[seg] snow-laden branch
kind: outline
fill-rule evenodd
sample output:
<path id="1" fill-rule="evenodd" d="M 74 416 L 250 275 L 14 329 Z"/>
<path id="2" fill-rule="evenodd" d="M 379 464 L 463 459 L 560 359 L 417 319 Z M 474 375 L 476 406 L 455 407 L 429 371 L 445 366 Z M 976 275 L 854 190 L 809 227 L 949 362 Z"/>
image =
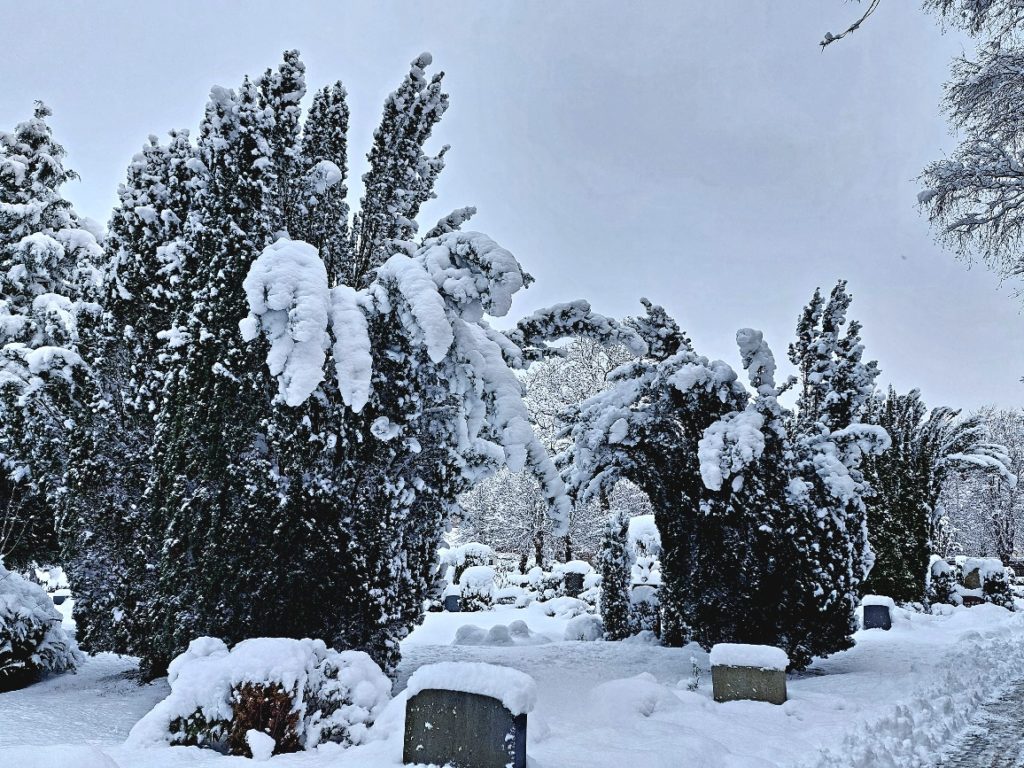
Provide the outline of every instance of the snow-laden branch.
<path id="1" fill-rule="evenodd" d="M 593 312 L 589 303 L 583 299 L 571 302 L 558 304 L 537 311 L 518 322 L 516 328 L 507 333 L 508 338 L 522 351 L 522 357 L 511 362 L 517 367 L 551 356 L 562 356 L 565 352 L 564 348 L 550 345 L 552 341 L 572 336 L 592 338 L 606 346 L 623 345 L 633 354 L 638 356 L 647 353 L 647 345 L 633 329 L 612 319 Z"/>
<path id="2" fill-rule="evenodd" d="M 270 344 L 267 362 L 286 404 L 296 407 L 313 394 L 324 380 L 327 350 L 333 358 L 338 387 L 345 404 L 358 414 L 368 405 L 379 415 L 370 434 L 383 441 L 400 433 L 402 414 L 384 411 L 383 390 L 398 384 L 375 379 L 375 369 L 396 362 L 394 355 L 382 360 L 395 334 L 425 354 L 402 357 L 409 381 L 422 381 L 427 388 L 440 382 L 453 397 L 453 407 L 443 409 L 444 431 L 455 437 L 459 464 L 467 485 L 505 465 L 513 471 L 528 470 L 537 478 L 559 532 L 565 528 L 571 506 L 555 465 L 532 428 L 521 385 L 508 362 L 526 358 L 523 348 L 485 323 L 484 314 L 500 317 L 510 311 L 513 295 L 527 284 L 527 277 L 513 255 L 480 233 L 454 231 L 427 240 L 411 254 L 393 254 L 376 272 L 373 282 L 361 292 L 347 286 L 328 287 L 325 268 L 312 245 L 283 238 L 264 250 L 255 261 L 244 284 L 251 314 L 239 324 L 246 339 L 253 340 L 261 329 Z M 584 303 L 575 305 L 567 327 L 597 329 L 608 341 L 636 343 L 635 334 L 596 314 Z M 412 392 L 398 401 L 417 398 L 420 393 Z"/>

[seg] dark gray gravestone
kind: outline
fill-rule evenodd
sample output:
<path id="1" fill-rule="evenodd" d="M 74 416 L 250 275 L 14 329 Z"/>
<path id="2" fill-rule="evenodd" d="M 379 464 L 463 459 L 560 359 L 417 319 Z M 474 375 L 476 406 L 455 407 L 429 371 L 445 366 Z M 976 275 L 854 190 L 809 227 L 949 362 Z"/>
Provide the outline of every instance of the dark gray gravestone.
<path id="1" fill-rule="evenodd" d="M 887 630 L 891 630 L 891 616 L 889 607 L 885 605 L 865 605 L 863 608 L 863 623 L 864 629 L 870 629 L 877 628 Z"/>
<path id="2" fill-rule="evenodd" d="M 449 595 L 444 598 L 444 610 L 450 612 L 460 612 L 460 599 L 458 595 Z"/>
<path id="3" fill-rule="evenodd" d="M 726 702 L 740 700 L 762 701 L 780 705 L 787 701 L 786 674 L 784 670 L 772 670 L 753 667 L 712 665 L 712 675 L 713 697 L 716 702 Z"/>
<path id="4" fill-rule="evenodd" d="M 527 714 L 513 715 L 498 699 L 477 694 L 437 689 L 425 689 L 409 699 L 406 706 L 403 758 L 405 764 L 425 763 L 463 768 L 526 768 Z"/>
<path id="5" fill-rule="evenodd" d="M 566 596 L 576 598 L 583 592 L 584 586 L 584 575 L 580 573 L 575 573 L 571 572 L 564 575 L 564 591 Z"/>

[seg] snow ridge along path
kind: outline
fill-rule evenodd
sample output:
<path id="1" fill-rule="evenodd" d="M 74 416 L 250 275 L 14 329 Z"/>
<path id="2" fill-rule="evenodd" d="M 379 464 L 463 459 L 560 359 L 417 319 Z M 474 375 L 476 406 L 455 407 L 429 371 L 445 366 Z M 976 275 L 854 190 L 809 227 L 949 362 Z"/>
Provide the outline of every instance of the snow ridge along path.
<path id="1" fill-rule="evenodd" d="M 983 712 L 983 706 L 1024 683 L 1024 618 L 1018 614 L 1011 620 L 994 628 L 966 632 L 959 637 L 958 648 L 946 654 L 937 666 L 939 680 L 892 706 L 880 717 L 872 718 L 847 733 L 840 747 L 827 749 L 818 759 L 807 764 L 816 768 L 878 768 L 941 765 L 946 764 L 943 759 L 958 744 L 957 739 Z M 1024 733 L 1017 727 L 1017 742 L 1024 742 Z"/>

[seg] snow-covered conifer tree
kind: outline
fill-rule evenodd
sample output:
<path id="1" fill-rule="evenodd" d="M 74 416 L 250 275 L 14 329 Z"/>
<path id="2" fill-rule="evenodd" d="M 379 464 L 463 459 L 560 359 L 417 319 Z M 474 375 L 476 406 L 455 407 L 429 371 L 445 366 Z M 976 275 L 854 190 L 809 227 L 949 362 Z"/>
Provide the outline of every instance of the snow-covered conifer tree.
<path id="1" fill-rule="evenodd" d="M 9 132 L 0 133 L 0 478 L 0 511 L 5 527 L 20 532 L 19 542 L 35 542 L 21 552 L 24 560 L 47 555 L 54 540 L 54 506 L 60 494 L 67 457 L 66 433 L 71 406 L 79 397 L 87 376 L 78 351 L 80 320 L 95 315 L 101 250 L 90 227 L 77 216 L 61 193 L 62 185 L 77 176 L 63 165 L 64 149 L 54 141 L 46 119 L 51 113 L 45 105 L 37 103 L 34 116 Z"/>
<path id="2" fill-rule="evenodd" d="M 1006 448 L 992 442 L 987 425 L 979 415 L 963 417 L 958 410 L 942 407 L 928 410 L 917 389 L 900 396 L 891 387 L 885 397 L 874 396 L 864 419 L 887 430 L 893 445 L 882 457 L 866 457 L 865 474 L 874 492 L 867 500 L 870 543 L 875 554 L 875 562 L 864 590 L 907 602 L 923 601 L 926 596 L 926 575 L 933 549 L 933 525 L 944 484 L 951 473 L 971 473 L 1014 488 L 1017 483 Z"/>
<path id="3" fill-rule="evenodd" d="M 370 167 L 363 179 L 365 191 L 353 226 L 353 256 L 343 282 L 357 289 L 365 287 L 372 278 L 371 273 L 396 251 L 395 241 L 410 241 L 418 230 L 415 220 L 421 205 L 434 196 L 434 182 L 444 166 L 445 145 L 434 157 L 425 153 L 423 146 L 449 105 L 449 97 L 442 89 L 443 72 L 426 79 L 425 70 L 433 61 L 429 53 L 423 53 L 413 61 L 409 73 L 397 90 L 388 97 L 381 122 L 374 135 L 374 144 L 368 156 Z"/>
<path id="4" fill-rule="evenodd" d="M 153 136 L 132 160 L 108 229 L 101 318 L 83 327 L 80 346 L 92 369 L 90 399 L 78 409 L 68 440 L 71 454 L 61 502 L 62 560 L 76 595 L 77 638 L 84 649 L 136 652 L 136 643 L 146 636 L 144 606 L 150 590 L 158 540 L 148 524 L 148 507 L 141 498 L 153 471 L 150 456 L 164 379 L 174 355 L 163 338 L 174 323 L 188 249 L 182 237 L 194 192 L 202 183 L 201 167 L 196 164 L 187 131 L 174 131 L 164 146 Z"/>
<path id="5" fill-rule="evenodd" d="M 698 446 L 706 429 L 727 415 L 744 409 L 749 398 L 732 368 L 720 361 L 713 362 L 696 354 L 686 336 L 664 310 L 645 301 L 646 317 L 630 322 L 650 350 L 645 357 L 617 368 L 609 376 L 609 387 L 568 412 L 565 431 L 574 441 L 562 458 L 572 491 L 582 500 L 610 493 L 621 479 L 629 479 L 649 496 L 662 539 L 662 585 L 658 593 L 663 611 L 663 640 L 672 645 L 688 642 L 693 630 L 698 597 L 691 582 L 699 576 L 701 523 L 697 512 L 710 493 L 702 478 Z"/>
<path id="6" fill-rule="evenodd" d="M 347 150 L 349 114 L 345 89 L 340 81 L 315 93 L 304 122 L 300 156 L 304 173 L 294 181 L 293 201 L 289 219 L 289 231 L 292 237 L 309 243 L 317 248 L 327 268 L 329 282 L 333 285 L 349 278 L 352 261 L 352 246 L 349 222 L 349 208 L 346 197 Z"/>
<path id="7" fill-rule="evenodd" d="M 799 370 L 799 395 L 793 440 L 800 481 L 790 486 L 791 502 L 804 507 L 817 522 L 812 541 L 815 575 L 822 598 L 816 613 L 808 618 L 811 653 L 822 655 L 849 648 L 856 625 L 855 609 L 859 599 L 858 592 L 874 561 L 869 545 L 865 499 L 871 492 L 861 470 L 863 457 L 885 451 L 891 441 L 883 428 L 861 422 L 879 370 L 874 362 L 864 362 L 859 323 L 846 320 L 851 298 L 843 281 L 838 282 L 826 303 L 817 290 L 799 318 L 796 341 L 789 348 L 789 357 Z"/>
<path id="8" fill-rule="evenodd" d="M 280 473 L 272 431 L 271 389 L 265 370 L 239 337 L 237 322 L 247 309 L 241 283 L 258 254 L 285 224 L 290 175 L 298 165 L 299 103 L 305 91 L 302 66 L 294 52 L 288 52 L 280 69 L 254 81 L 247 78 L 237 91 L 215 86 L 197 139 L 196 158 L 206 173 L 183 232 L 189 260 L 182 285 L 184 299 L 168 342 L 181 359 L 166 377 L 156 432 L 153 479 L 147 491 L 151 528 L 163 541 L 153 602 L 152 647 L 145 652 L 149 672 L 156 673 L 196 635 L 213 634 L 228 638 L 300 632 L 293 619 L 309 607 L 301 603 L 304 592 L 290 590 L 288 580 L 303 569 L 292 560 L 297 551 L 293 537 L 304 528 L 300 520 L 287 520 L 276 479 Z"/>
<path id="9" fill-rule="evenodd" d="M 606 640 L 622 640 L 635 633 L 631 616 L 631 558 L 628 548 L 628 536 L 629 516 L 624 511 L 616 510 L 609 516 L 598 557 L 598 567 L 601 577 L 601 590 L 600 611 L 604 626 Z"/>

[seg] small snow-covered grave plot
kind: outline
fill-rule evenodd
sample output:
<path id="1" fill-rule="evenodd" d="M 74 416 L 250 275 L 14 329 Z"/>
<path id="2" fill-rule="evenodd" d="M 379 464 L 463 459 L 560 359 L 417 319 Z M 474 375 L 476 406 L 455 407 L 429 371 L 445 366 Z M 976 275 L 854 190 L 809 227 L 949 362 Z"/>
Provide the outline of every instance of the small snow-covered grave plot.
<path id="1" fill-rule="evenodd" d="M 464 768 L 526 768 L 527 715 L 536 704 L 536 684 L 530 676 L 514 669 L 484 663 L 445 662 L 419 668 L 409 679 L 402 761 L 407 764 L 433 764 Z"/>
<path id="2" fill-rule="evenodd" d="M 775 704 L 783 704 L 787 700 L 786 671 L 789 661 L 785 651 L 771 646 L 723 643 L 713 646 L 710 655 L 714 699 L 718 702 L 741 700 L 765 701 Z"/>
<path id="3" fill-rule="evenodd" d="M 988 602 L 1010 610 L 1015 610 L 1009 575 L 1006 568 L 998 558 L 965 558 L 959 564 L 962 578 L 958 591 L 962 604 L 969 607 Z"/>
<path id="4" fill-rule="evenodd" d="M 318 639 L 256 638 L 242 641 L 230 649 L 219 639 L 205 637 L 191 641 L 188 649 L 169 664 L 168 679 L 172 692 L 137 723 L 127 738 L 129 746 L 195 745 L 234 755 L 253 756 L 253 751 L 276 754 L 313 748 L 327 741 L 347 746 L 364 742 L 369 727 L 390 699 L 391 682 L 367 654 L 360 651 L 333 651 Z"/>
<path id="5" fill-rule="evenodd" d="M 890 630 L 892 626 L 892 615 L 896 607 L 894 601 L 889 597 L 874 595 L 866 595 L 861 602 L 863 610 L 862 625 L 864 629 L 875 629 Z"/>

